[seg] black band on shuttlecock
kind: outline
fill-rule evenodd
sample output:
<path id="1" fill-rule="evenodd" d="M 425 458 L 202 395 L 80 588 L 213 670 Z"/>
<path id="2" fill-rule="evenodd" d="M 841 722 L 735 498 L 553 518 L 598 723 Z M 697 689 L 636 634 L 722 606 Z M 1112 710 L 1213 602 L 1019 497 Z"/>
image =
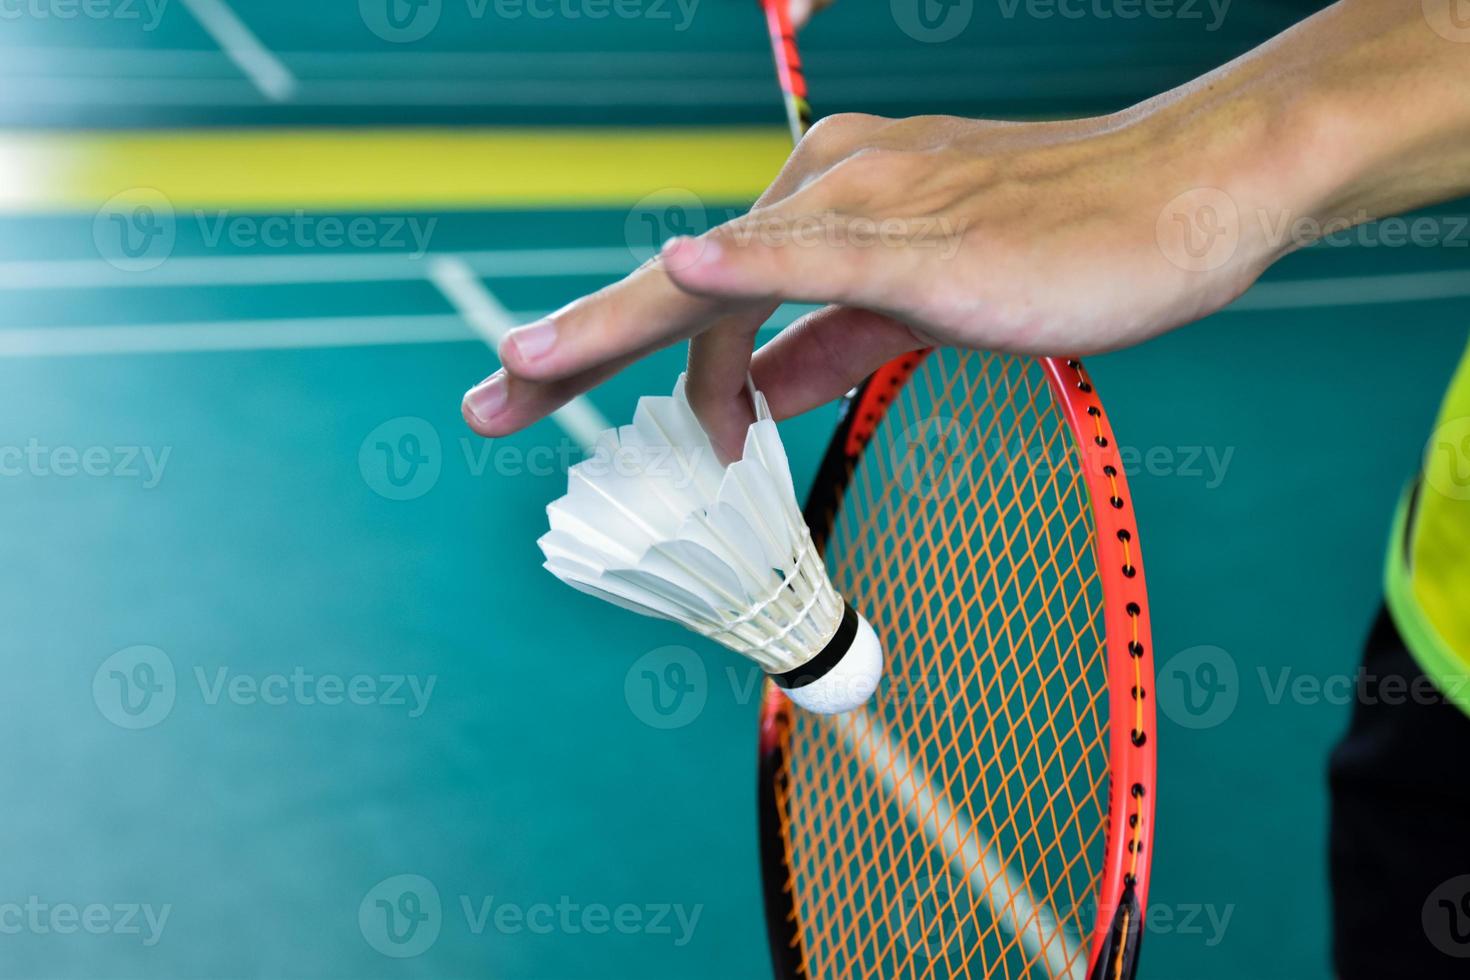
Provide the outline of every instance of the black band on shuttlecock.
<path id="1" fill-rule="evenodd" d="M 844 600 L 843 616 L 835 634 L 822 650 L 804 664 L 788 672 L 770 675 L 777 686 L 783 689 L 795 689 L 811 684 L 827 674 L 840 662 L 850 648 L 857 633 L 859 617 L 851 605 Z"/>

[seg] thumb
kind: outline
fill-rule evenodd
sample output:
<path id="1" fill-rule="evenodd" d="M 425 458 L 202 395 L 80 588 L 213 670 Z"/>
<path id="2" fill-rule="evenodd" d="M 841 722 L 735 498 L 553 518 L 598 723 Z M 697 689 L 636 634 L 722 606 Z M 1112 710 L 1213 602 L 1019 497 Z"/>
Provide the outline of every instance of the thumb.
<path id="1" fill-rule="evenodd" d="M 906 306 L 903 297 L 913 297 L 919 256 L 917 250 L 887 241 L 863 224 L 864 220 L 830 212 L 791 219 L 753 214 L 727 223 L 697 238 L 675 238 L 666 243 L 660 256 L 666 273 L 681 290 L 701 296 L 755 301 L 853 305 L 902 316 Z"/>

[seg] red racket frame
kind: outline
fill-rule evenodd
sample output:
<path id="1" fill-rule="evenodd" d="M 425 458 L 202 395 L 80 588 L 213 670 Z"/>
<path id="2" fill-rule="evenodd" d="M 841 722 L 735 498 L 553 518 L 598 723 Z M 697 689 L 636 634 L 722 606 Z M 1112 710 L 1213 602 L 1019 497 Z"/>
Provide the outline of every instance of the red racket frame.
<path id="1" fill-rule="evenodd" d="M 1136 971 L 1148 894 L 1156 778 L 1155 714 L 1151 694 L 1153 674 L 1149 612 L 1136 520 L 1115 436 L 1085 368 L 1077 359 L 1042 358 L 1041 362 L 1058 408 L 1071 431 L 1089 496 L 1095 529 L 1094 544 L 1102 591 L 1109 694 L 1109 807 L 1103 871 L 1098 894 L 1098 914 L 1090 945 L 1088 977 L 1092 980 L 1130 980 Z M 758 805 L 766 914 L 773 965 L 778 980 L 807 976 L 792 895 L 775 785 L 785 764 L 784 743 L 793 706 L 778 688 L 766 683 L 760 720 Z M 891 360 L 848 397 L 807 503 L 806 517 L 818 546 L 824 548 L 858 461 L 887 410 L 928 352 L 923 350 Z"/>

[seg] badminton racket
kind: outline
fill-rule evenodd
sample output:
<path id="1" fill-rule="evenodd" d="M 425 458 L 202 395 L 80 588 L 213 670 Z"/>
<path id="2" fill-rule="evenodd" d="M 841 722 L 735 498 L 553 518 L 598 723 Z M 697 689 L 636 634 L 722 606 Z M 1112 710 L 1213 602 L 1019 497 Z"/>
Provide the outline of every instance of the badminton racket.
<path id="1" fill-rule="evenodd" d="M 1138 967 L 1154 828 L 1155 740 L 1148 602 L 1134 510 L 1114 433 L 1085 367 L 1077 359 L 1020 357 L 974 351 L 936 350 L 907 354 L 884 366 L 848 395 L 804 511 L 838 589 L 877 628 L 888 660 L 885 680 L 864 709 L 835 717 L 802 713 L 771 683 L 764 689 L 759 738 L 759 825 L 768 933 L 777 978 L 999 977 L 1128 980 Z M 796 140 L 811 124 L 806 84 L 784 0 L 763 0 L 779 80 Z"/>

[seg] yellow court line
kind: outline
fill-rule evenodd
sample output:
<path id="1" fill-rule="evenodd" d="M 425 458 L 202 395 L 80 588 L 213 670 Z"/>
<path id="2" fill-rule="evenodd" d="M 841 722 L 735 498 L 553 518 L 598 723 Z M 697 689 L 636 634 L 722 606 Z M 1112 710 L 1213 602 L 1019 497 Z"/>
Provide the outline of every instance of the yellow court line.
<path id="1" fill-rule="evenodd" d="M 789 152 L 789 137 L 780 127 L 686 129 L 260 129 L 60 133 L 0 131 L 0 211 L 15 213 L 97 208 L 117 194 L 147 187 L 161 191 L 174 207 L 230 207 L 249 210 L 609 206 L 625 206 L 657 191 L 689 192 L 707 203 L 751 201 L 771 180 Z"/>

